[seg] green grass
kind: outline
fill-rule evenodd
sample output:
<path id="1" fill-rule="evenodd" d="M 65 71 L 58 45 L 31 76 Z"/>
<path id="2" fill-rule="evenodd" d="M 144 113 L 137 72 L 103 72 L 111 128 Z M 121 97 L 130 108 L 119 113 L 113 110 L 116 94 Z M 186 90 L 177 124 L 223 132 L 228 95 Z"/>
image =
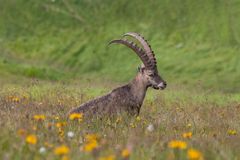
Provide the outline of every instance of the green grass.
<path id="1" fill-rule="evenodd" d="M 40 1 L 28 0 L 0 0 L 0 112 L 1 121 L 0 144 L 0 159 L 62 159 L 63 157 L 54 155 L 54 150 L 57 146 L 64 145 L 69 146 L 70 152 L 67 156 L 71 159 L 99 159 L 103 156 L 115 155 L 116 159 L 123 159 L 119 153 L 126 148 L 131 151 L 129 159 L 187 159 L 187 151 L 191 148 L 197 149 L 205 159 L 239 159 L 240 121 L 239 115 L 240 107 L 239 83 L 240 75 L 239 50 L 240 36 L 240 0 L 205 0 L 201 1 L 184 0 L 159 0 L 147 2 L 143 0 L 123 0 L 119 1 L 105 0 L 46 0 Z M 121 38 L 122 33 L 133 31 L 141 33 L 150 43 L 156 55 L 160 74 L 168 83 L 167 90 L 161 91 L 149 90 L 140 114 L 140 119 L 135 117 L 130 118 L 123 116 L 119 119 L 93 119 L 89 121 L 84 120 L 81 122 L 68 120 L 66 114 L 69 110 L 92 98 L 108 92 L 115 87 L 132 79 L 141 63 L 135 54 L 128 48 L 118 45 L 106 46 L 111 39 Z M 87 144 L 85 136 L 90 133 L 96 134 L 100 137 L 98 141 L 99 147 L 91 153 L 84 152 L 83 147 Z M 182 140 L 189 146 L 184 150 L 171 149 L 167 146 L 171 140 Z M 37 136 L 38 141 L 35 145 L 27 144 L 25 139 L 28 134 L 33 134 Z M 38 122 L 32 118 L 37 114 L 43 114 L 47 118 L 42 122 Z M 193 137 L 189 139 L 182 138 L 182 133 L 191 132 Z M 59 128 L 55 127 L 58 122 L 67 122 L 66 126 Z M 38 153 L 41 147 L 46 147 L 46 154 Z M 70 130 L 76 135 L 72 138 L 66 137 Z M 146 129 L 151 123 L 155 129 L 151 132 Z M 18 129 L 23 129 L 27 134 L 18 135 Z M 231 134 L 228 130 L 234 130 L 237 134 Z"/>
<path id="2" fill-rule="evenodd" d="M 120 2 L 107 0 L 94 2 L 85 0 L 81 1 L 72 0 L 66 5 L 63 1 L 57 0 L 53 2 L 45 0 L 40 2 L 21 0 L 17 1 L 11 0 L 2 4 L 0 10 L 0 52 L 1 56 L 0 67 L 0 71 L 7 71 L 14 74 L 44 79 L 57 80 L 72 78 L 87 77 L 95 78 L 100 77 L 106 77 L 115 81 L 125 81 L 130 79 L 134 75 L 134 71 L 140 63 L 137 57 L 127 47 L 117 46 L 107 47 L 107 43 L 111 40 L 116 38 L 120 38 L 123 33 L 130 31 L 135 31 L 143 34 L 149 41 L 156 54 L 159 69 L 163 77 L 171 84 L 183 84 L 194 86 L 199 83 L 204 87 L 210 89 L 216 89 L 229 92 L 235 91 L 239 91 L 238 79 L 240 78 L 240 63 L 238 63 L 239 56 L 240 28 L 239 10 L 240 4 L 239 0 L 222 1 L 214 0 L 198 2 L 177 0 L 173 2 L 166 0 L 146 2 L 142 0 L 138 1 L 132 1 L 124 0 Z"/>
<path id="3" fill-rule="evenodd" d="M 61 159 L 61 156 L 54 155 L 54 149 L 61 145 L 65 145 L 69 147 L 70 153 L 66 155 L 71 159 L 98 159 L 103 156 L 110 155 L 115 155 L 117 159 L 122 159 L 120 154 L 123 149 L 127 148 L 131 150 L 130 159 L 186 159 L 186 153 L 189 148 L 197 149 L 203 155 L 204 159 L 239 159 L 239 144 L 240 120 L 238 115 L 240 102 L 240 94 L 222 94 L 214 92 L 209 93 L 199 90 L 194 90 L 190 91 L 183 88 L 172 88 L 160 92 L 151 90 L 148 94 L 140 113 L 140 120 L 135 117 L 129 118 L 123 116 L 121 120 L 111 119 L 93 119 L 89 121 L 85 120 L 81 122 L 68 120 L 66 114 L 70 109 L 94 97 L 102 94 L 108 92 L 112 87 L 106 85 L 102 86 L 86 87 L 88 85 L 76 84 L 74 85 L 39 82 L 31 85 L 4 85 L 1 91 L 0 98 L 1 109 L 0 113 L 1 119 L 0 124 L 3 129 L 0 134 L 0 157 L 12 159 Z M 91 153 L 86 153 L 82 149 L 86 144 L 85 134 L 96 134 L 100 137 L 99 142 L 99 148 Z M 168 147 L 168 143 L 172 140 L 181 140 L 187 143 L 188 146 L 186 150 L 174 150 Z M 37 135 L 38 141 L 35 145 L 27 144 L 24 139 L 30 134 Z M 64 135 L 60 136 L 59 129 L 55 126 L 59 122 L 65 122 L 68 124 L 62 128 Z M 39 122 L 33 119 L 33 115 L 44 114 L 46 118 L 43 122 Z M 188 139 L 182 137 L 182 133 L 192 132 L 192 138 Z M 67 134 L 70 130 L 76 135 L 72 138 L 68 138 Z M 38 152 L 41 147 L 46 147 L 46 153 L 42 154 Z M 24 129 L 27 134 L 21 135 L 17 133 L 19 129 Z M 151 123 L 155 129 L 151 132 L 146 129 Z M 238 133 L 235 135 L 230 135 L 228 130 L 234 130 Z M 59 120 L 54 119 L 55 116 L 59 116 Z M 53 146 L 46 146 L 45 142 L 50 144 Z M 14 97 L 19 99 L 14 101 Z"/>

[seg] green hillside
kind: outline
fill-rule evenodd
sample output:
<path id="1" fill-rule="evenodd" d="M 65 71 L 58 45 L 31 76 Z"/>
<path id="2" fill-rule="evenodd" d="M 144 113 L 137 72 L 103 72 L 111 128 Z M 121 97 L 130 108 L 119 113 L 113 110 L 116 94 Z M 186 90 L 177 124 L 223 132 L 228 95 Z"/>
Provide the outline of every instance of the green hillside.
<path id="1" fill-rule="evenodd" d="M 127 81 L 135 74 L 136 69 L 140 62 L 130 49 L 122 46 L 114 46 L 108 47 L 107 44 L 111 39 L 120 38 L 123 33 L 133 31 L 141 33 L 150 43 L 156 54 L 161 75 L 168 81 L 170 85 L 182 84 L 191 86 L 198 84 L 209 89 L 219 89 L 225 91 L 240 91 L 239 78 L 240 80 L 240 50 L 239 46 L 240 42 L 240 0 L 204 0 L 200 1 L 184 0 L 186 1 L 178 0 L 173 1 L 165 0 L 152 1 L 136 0 L 129 1 L 127 0 L 116 1 L 108 0 L 44 0 L 40 1 L 28 0 L 10 0 L 6 1 L 0 0 L 0 73 L 4 74 L 6 79 L 9 75 L 14 75 L 26 77 L 35 77 L 40 79 L 59 80 L 87 77 L 94 79 L 106 78 L 115 81 Z"/>

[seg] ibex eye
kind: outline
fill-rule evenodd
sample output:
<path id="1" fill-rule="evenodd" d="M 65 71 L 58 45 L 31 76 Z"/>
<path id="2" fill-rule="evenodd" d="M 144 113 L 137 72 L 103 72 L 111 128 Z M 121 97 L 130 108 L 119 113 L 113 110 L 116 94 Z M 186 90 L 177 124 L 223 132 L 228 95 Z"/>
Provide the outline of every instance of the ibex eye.
<path id="1" fill-rule="evenodd" d="M 148 75 L 151 77 L 152 77 L 155 75 L 153 74 Z"/>

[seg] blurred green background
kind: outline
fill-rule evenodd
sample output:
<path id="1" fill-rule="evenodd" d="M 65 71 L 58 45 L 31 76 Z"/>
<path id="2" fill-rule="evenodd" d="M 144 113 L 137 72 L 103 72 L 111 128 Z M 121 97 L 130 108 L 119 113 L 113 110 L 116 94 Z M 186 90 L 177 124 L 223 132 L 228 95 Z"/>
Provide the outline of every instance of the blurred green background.
<path id="1" fill-rule="evenodd" d="M 207 89 L 220 90 L 226 92 L 240 92 L 240 46 L 240 0 L 147 0 L 123 0 L 119 1 L 109 0 L 44 0 L 40 1 L 32 0 L 0 0 L 0 68 L 1 80 L 6 80 L 13 79 L 18 80 L 22 77 L 33 77 L 39 79 L 56 81 L 89 78 L 93 80 L 97 79 L 100 80 L 107 79 L 113 82 L 128 82 L 136 73 L 136 69 L 140 62 L 136 56 L 131 50 L 126 47 L 114 45 L 108 47 L 107 45 L 110 40 L 120 38 L 123 33 L 132 31 L 141 33 L 150 43 L 157 57 L 160 74 L 167 80 L 169 85 L 184 85 L 193 87 L 199 85 Z"/>

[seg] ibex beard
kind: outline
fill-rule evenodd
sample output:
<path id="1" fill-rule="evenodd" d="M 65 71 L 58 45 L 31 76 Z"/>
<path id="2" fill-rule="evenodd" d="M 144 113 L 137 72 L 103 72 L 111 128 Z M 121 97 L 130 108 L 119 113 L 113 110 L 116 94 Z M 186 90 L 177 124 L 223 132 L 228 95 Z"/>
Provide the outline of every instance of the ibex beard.
<path id="1" fill-rule="evenodd" d="M 143 64 L 138 68 L 138 73 L 132 81 L 125 85 L 115 89 L 110 92 L 110 93 L 87 102 L 74 109 L 69 112 L 69 114 L 76 113 L 82 113 L 86 116 L 102 116 L 107 115 L 105 116 L 120 114 L 118 113 L 126 112 L 130 115 L 138 115 L 139 113 L 148 88 L 151 87 L 155 89 L 165 89 L 167 84 L 161 77 L 158 72 L 157 66 L 157 62 L 154 54 L 150 46 L 146 40 L 139 33 L 130 32 L 123 35 L 123 37 L 129 36 L 137 40 L 142 46 L 142 48 L 137 46 L 135 43 L 128 40 L 124 38 L 122 39 L 113 40 L 108 44 L 122 44 L 130 48 L 134 51 L 141 60 Z"/>

